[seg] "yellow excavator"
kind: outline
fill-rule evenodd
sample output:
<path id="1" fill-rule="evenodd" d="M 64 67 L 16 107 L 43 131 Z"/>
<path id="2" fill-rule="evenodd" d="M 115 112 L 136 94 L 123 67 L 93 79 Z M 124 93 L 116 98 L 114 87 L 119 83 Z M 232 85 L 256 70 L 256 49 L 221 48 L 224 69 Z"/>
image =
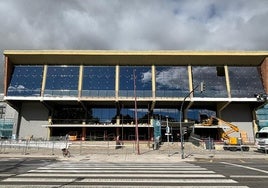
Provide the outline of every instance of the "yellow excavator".
<path id="1" fill-rule="evenodd" d="M 219 118 L 211 116 L 211 117 L 202 121 L 202 125 L 205 126 L 222 125 L 226 125 L 231 128 L 230 129 L 225 131 L 223 130 L 221 134 L 221 138 L 223 139 L 225 144 L 223 147 L 224 150 L 237 151 L 249 151 L 249 146 L 242 144 L 245 143 L 247 140 L 247 135 L 245 131 L 240 131 L 238 127 L 235 125 L 231 123 L 225 121 Z M 228 135 L 235 132 L 240 132 L 240 138 L 235 137 L 231 137 Z"/>

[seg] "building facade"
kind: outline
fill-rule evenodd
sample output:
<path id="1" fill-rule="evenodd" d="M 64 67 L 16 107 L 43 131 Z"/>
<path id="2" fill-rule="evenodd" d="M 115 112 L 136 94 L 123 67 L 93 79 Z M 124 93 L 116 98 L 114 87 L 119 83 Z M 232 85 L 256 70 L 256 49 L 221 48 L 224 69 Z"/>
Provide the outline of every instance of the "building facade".
<path id="1" fill-rule="evenodd" d="M 13 134 L 14 133 L 17 131 L 13 129 L 16 127 L 16 122 L 18 115 L 16 111 L 4 101 L 4 95 L 2 94 L 0 94 L 0 139 L 8 139 L 12 138 Z"/>
<path id="2" fill-rule="evenodd" d="M 210 137 L 219 140 L 218 127 L 213 129 L 201 126 L 202 117 L 215 116 L 236 125 L 242 130 L 246 131 L 249 139 L 254 140 L 254 132 L 257 128 L 255 110 L 264 103 L 256 100 L 256 95 L 268 93 L 268 52 L 198 52 L 176 51 L 60 51 L 39 51 L 9 50 L 4 52 L 5 62 L 4 99 L 18 111 L 18 122 L 14 128 L 17 139 L 31 136 L 48 139 L 55 137 L 61 137 L 69 134 L 73 139 L 92 140 L 101 140 L 112 139 L 119 136 L 124 140 L 135 140 L 135 127 L 138 126 L 140 140 L 152 140 L 153 134 L 153 119 L 161 120 L 164 132 L 168 122 L 170 123 L 172 139 L 179 140 L 179 122 L 183 120 L 183 128 L 187 130 L 189 134 L 194 130 L 201 138 Z M 200 82 L 205 83 L 205 91 L 199 92 Z"/>

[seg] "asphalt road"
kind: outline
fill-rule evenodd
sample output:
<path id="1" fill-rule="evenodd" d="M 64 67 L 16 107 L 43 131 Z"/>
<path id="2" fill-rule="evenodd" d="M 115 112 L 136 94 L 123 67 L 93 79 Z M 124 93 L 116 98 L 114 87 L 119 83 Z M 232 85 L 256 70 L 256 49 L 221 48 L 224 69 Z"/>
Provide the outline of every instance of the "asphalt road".
<path id="1" fill-rule="evenodd" d="M 238 182 L 242 185 L 245 185 L 249 187 L 256 188 L 267 188 L 268 186 L 268 158 L 266 159 L 222 159 L 206 160 L 194 162 L 191 163 L 199 166 L 204 167 L 215 172 L 223 175 L 237 181 Z"/>
<path id="2" fill-rule="evenodd" d="M 88 161 L 58 161 L 53 159 L 39 158 L 0 158 L 0 187 L 31 187 L 56 187 L 87 187 L 90 185 L 93 187 L 101 186 L 118 187 L 119 185 L 133 187 L 137 186 L 140 187 L 176 187 L 199 188 L 244 188 L 248 187 L 257 188 L 268 188 L 268 160 L 250 159 L 221 159 L 205 160 L 174 163 L 127 163 L 123 164 L 117 163 L 95 163 Z"/>

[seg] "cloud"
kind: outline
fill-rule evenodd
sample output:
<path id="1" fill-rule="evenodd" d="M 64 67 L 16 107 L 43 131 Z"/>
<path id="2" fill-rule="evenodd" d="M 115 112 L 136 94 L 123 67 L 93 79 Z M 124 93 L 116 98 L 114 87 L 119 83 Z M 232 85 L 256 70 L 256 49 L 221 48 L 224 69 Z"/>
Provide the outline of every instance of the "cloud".
<path id="1" fill-rule="evenodd" d="M 136 1 L 114 0 L 116 1 L 104 0 L 93 1 L 85 0 L 48 0 L 44 1 L 30 0 L 0 0 L 0 23 L 1 27 L 0 34 L 0 50 L 2 53 L 4 49 L 45 49 L 104 50 L 108 49 L 115 50 L 268 50 L 268 26 L 266 25 L 268 14 L 268 1 L 264 0 L 253 1 L 251 0 L 228 0 L 224 1 L 208 0 L 170 0 L 164 1 L 158 0 Z M 4 72 L 0 72 L 1 76 Z"/>
<path id="2" fill-rule="evenodd" d="M 172 89 L 185 89 L 185 86 L 189 87 L 188 86 L 188 77 L 187 68 L 185 67 L 168 67 L 170 68 L 161 69 L 157 71 L 156 76 L 157 89 L 165 88 Z"/>

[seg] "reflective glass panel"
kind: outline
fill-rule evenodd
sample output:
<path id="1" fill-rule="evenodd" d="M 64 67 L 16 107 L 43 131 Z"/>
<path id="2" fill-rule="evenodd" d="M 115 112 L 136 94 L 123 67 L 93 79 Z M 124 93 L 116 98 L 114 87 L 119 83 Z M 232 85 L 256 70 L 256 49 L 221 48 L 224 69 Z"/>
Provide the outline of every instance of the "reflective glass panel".
<path id="1" fill-rule="evenodd" d="M 135 108 L 122 108 L 120 112 L 120 124 L 135 124 Z M 141 124 L 146 124 L 150 123 L 150 117 L 148 117 L 148 109 L 140 108 L 138 108 L 137 113 L 138 123 Z"/>
<path id="2" fill-rule="evenodd" d="M 13 71 L 7 93 L 8 96 L 40 96 L 41 90 L 42 80 L 43 70 L 43 66 L 15 66 L 13 70 Z"/>
<path id="3" fill-rule="evenodd" d="M 107 97 L 110 97 L 115 96 L 115 67 L 113 66 L 85 66 L 84 69 L 83 75 L 83 79 L 82 96 Z"/>
<path id="4" fill-rule="evenodd" d="M 231 92 L 231 96 L 234 97 L 245 97 L 254 98 L 254 94 L 261 93 L 265 92 L 262 83 L 260 74 L 257 67 L 228 67 L 229 73 Z"/>
<path id="5" fill-rule="evenodd" d="M 154 119 L 156 119 L 166 121 L 167 117 L 170 122 L 179 122 L 179 120 L 180 116 L 179 111 L 178 109 L 167 109 L 161 108 L 163 109 L 154 109 L 153 113 Z"/>
<path id="6" fill-rule="evenodd" d="M 78 94 L 78 86 L 79 70 L 79 66 L 48 66 L 46 82 L 45 91 L 45 95 L 48 96 L 77 96 Z"/>
<path id="7" fill-rule="evenodd" d="M 114 108 L 92 108 L 92 116 L 90 120 L 89 118 L 89 122 L 91 123 L 95 122 L 96 124 L 96 122 L 102 124 L 108 124 L 112 123 L 112 119 L 116 117 L 116 109 Z"/>
<path id="8" fill-rule="evenodd" d="M 134 95 L 134 71 L 135 69 L 136 80 L 135 78 L 136 88 L 136 96 L 139 97 L 151 97 L 152 95 L 152 80 L 151 67 L 133 67 L 123 66 L 121 67 L 120 68 L 120 73 L 119 96 L 128 97 L 133 97 Z"/>
<path id="9" fill-rule="evenodd" d="M 187 67 L 183 66 L 157 66 L 156 69 L 156 97 L 182 97 L 186 95 L 189 91 L 188 71 Z"/>
<path id="10" fill-rule="evenodd" d="M 205 87 L 205 91 L 201 93 L 199 88 L 198 87 L 194 93 L 195 98 L 196 97 L 210 97 L 217 98 L 228 97 L 226 83 L 224 68 L 225 67 L 201 66 L 193 66 L 192 69 L 193 78 L 193 82 L 194 88 L 199 85 L 203 80 Z"/>

